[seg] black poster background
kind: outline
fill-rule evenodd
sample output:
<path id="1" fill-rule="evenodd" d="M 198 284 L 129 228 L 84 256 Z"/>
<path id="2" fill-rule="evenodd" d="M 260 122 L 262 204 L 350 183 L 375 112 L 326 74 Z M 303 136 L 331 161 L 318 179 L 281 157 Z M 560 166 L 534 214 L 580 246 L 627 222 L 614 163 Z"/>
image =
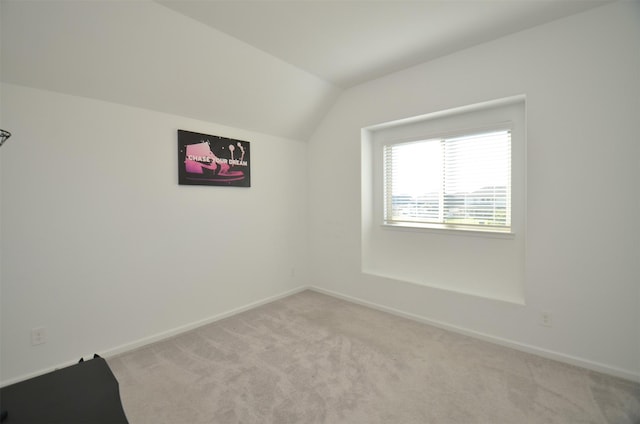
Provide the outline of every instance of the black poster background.
<path id="1" fill-rule="evenodd" d="M 178 130 L 178 157 L 179 185 L 201 185 L 250 187 L 250 143 L 246 141 L 199 133 L 182 130 Z"/>

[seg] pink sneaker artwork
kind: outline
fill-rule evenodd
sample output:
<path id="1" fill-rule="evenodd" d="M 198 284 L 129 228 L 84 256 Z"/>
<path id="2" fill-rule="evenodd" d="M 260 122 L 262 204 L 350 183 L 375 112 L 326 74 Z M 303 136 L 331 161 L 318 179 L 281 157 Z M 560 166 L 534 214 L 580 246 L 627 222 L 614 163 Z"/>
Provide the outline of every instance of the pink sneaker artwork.
<path id="1" fill-rule="evenodd" d="M 205 185 L 228 186 L 250 187 L 250 142 L 203 134 L 178 129 L 178 151 L 179 185 Z"/>

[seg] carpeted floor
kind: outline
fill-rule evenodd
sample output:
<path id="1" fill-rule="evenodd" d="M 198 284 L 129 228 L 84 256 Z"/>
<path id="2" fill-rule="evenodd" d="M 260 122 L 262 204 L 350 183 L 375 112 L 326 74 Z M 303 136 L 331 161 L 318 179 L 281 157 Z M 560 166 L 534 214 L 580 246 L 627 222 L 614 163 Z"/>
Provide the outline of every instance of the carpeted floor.
<path id="1" fill-rule="evenodd" d="M 357 305 L 311 291 L 306 291 L 160 342 L 109 359 L 108 363 L 119 381 L 123 406 L 131 424 L 266 423 L 328 423 L 398 424 L 411 423 L 564 424 L 583 423 L 640 424 L 640 385 L 630 382 L 499 346 Z"/>

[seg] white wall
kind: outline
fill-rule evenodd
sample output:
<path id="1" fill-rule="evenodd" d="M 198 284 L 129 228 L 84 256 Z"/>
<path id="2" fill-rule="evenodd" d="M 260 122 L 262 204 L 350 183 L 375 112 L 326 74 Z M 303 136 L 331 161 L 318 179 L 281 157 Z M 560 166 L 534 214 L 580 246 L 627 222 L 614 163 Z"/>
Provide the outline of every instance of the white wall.
<path id="1" fill-rule="evenodd" d="M 1 85 L 1 126 L 14 134 L 1 149 L 1 254 L 2 381 L 6 382 L 79 359 L 81 355 L 110 351 L 226 312 L 300 287 L 306 274 L 306 144 L 162 113 L 6 84 Z M 178 186 L 176 129 L 182 129 L 251 141 L 252 188 Z M 30 346 L 30 329 L 45 326 L 48 340 L 44 345 Z"/>
<path id="2" fill-rule="evenodd" d="M 618 2 L 454 54 L 362 85 L 345 92 L 316 131 L 309 144 L 310 206 L 310 281 L 322 289 L 532 351 L 634 379 L 640 379 L 640 232 L 638 191 L 640 146 L 638 142 L 640 99 L 640 2 Z M 527 95 L 527 225 L 524 306 L 365 274 L 361 267 L 361 128 L 385 122 L 520 94 Z M 553 328 L 537 325 L 541 310 L 552 313 Z"/>

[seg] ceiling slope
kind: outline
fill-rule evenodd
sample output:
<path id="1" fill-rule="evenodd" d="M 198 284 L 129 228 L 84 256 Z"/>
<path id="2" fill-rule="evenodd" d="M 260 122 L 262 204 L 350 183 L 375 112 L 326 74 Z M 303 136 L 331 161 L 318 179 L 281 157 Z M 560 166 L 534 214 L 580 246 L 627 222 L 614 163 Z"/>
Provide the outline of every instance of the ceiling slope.
<path id="1" fill-rule="evenodd" d="M 331 84 L 256 48 L 151 1 L 21 1 L 1 0 L 1 75 L 4 82 L 108 101 L 202 120 L 296 140 L 306 140 L 340 91 Z"/>
<path id="2" fill-rule="evenodd" d="M 339 86 L 348 87 L 451 53 L 604 4 L 609 0 L 433 0 L 412 1 L 396 0 L 352 1 L 303 0 L 231 1 L 155 0 L 167 7 L 235 37 Z"/>
<path id="3" fill-rule="evenodd" d="M 612 0 L 534 0 L 332 1 L 298 0 L 294 1 L 150 0 L 121 1 L 111 0 L 2 0 L 0 4 L 1 34 L 1 79 L 6 82 L 150 109 L 297 140 L 307 140 L 342 89 L 521 30 L 598 6 Z"/>

